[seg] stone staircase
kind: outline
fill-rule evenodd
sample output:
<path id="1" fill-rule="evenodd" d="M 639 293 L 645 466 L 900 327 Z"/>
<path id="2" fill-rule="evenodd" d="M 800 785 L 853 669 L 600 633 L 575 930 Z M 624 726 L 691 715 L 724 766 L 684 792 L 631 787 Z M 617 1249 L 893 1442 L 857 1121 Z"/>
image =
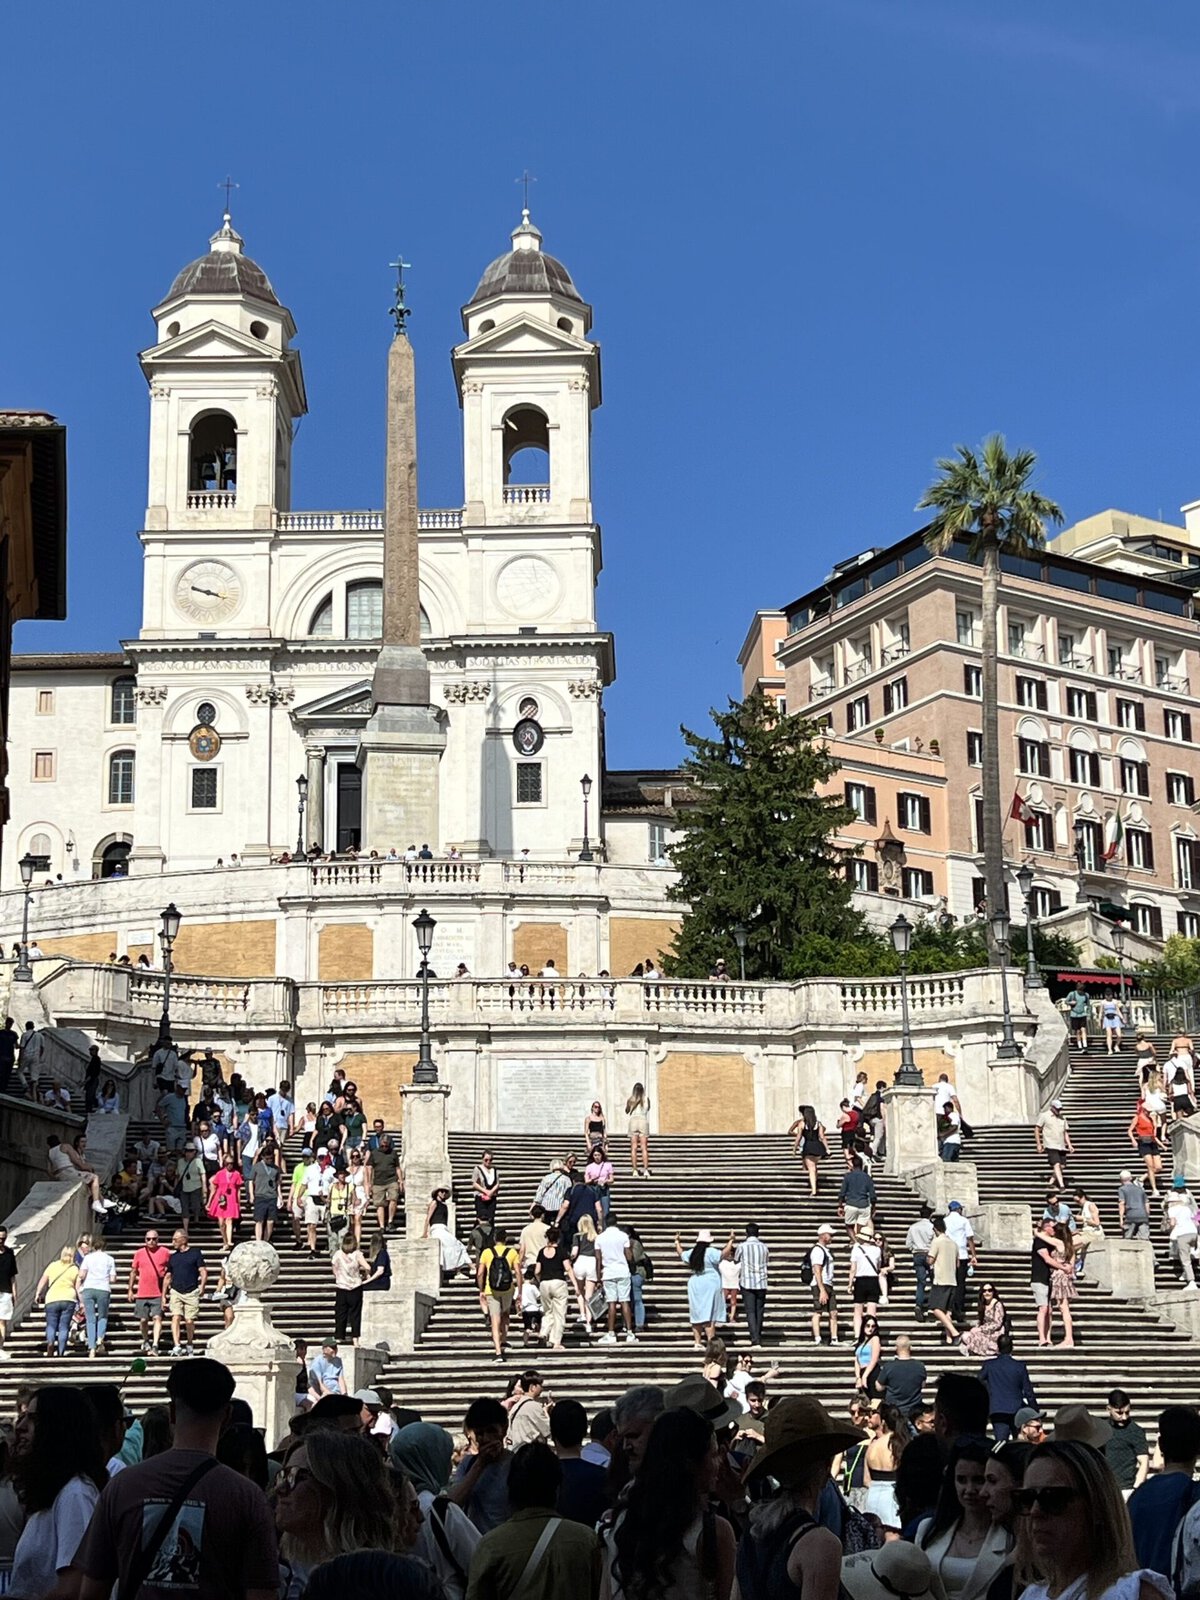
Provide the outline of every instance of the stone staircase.
<path id="1" fill-rule="evenodd" d="M 809 1289 L 800 1282 L 800 1263 L 821 1221 L 837 1222 L 834 1197 L 844 1168 L 838 1151 L 823 1166 L 819 1196 L 812 1200 L 788 1139 L 778 1136 L 656 1136 L 651 1141 L 654 1178 L 634 1181 L 622 1164 L 623 1142 L 617 1141 L 614 1204 L 623 1221 L 636 1225 L 657 1270 L 646 1292 L 648 1324 L 636 1345 L 601 1346 L 583 1339 L 572 1308 L 565 1353 L 522 1349 L 517 1318 L 508 1365 L 496 1367 L 474 1285 L 460 1278 L 447 1288 L 415 1353 L 394 1357 L 381 1375 L 398 1401 L 454 1429 L 475 1395 L 501 1392 L 509 1376 L 528 1363 L 541 1367 L 554 1394 L 579 1398 L 589 1409 L 609 1402 L 633 1383 L 670 1383 L 699 1368 L 687 1317 L 686 1268 L 673 1255 L 675 1232 L 690 1246 L 699 1228 L 710 1227 L 719 1243 L 749 1220 L 757 1221 L 773 1255 L 765 1337 L 757 1369 L 780 1365 L 779 1388 L 812 1391 L 840 1413 L 852 1392 L 852 1351 L 811 1344 Z M 983 1252 L 981 1270 L 997 1284 L 1012 1316 L 1019 1355 L 1029 1361 L 1039 1396 L 1047 1407 L 1079 1399 L 1097 1407 L 1114 1383 L 1128 1388 L 1141 1412 L 1193 1398 L 1195 1348 L 1169 1326 L 1085 1283 L 1075 1304 L 1078 1349 L 1037 1351 L 1026 1252 Z M 145 1227 L 131 1218 L 124 1235 L 108 1241 L 121 1273 L 110 1322 L 109 1357 L 92 1360 L 74 1349 L 63 1362 L 42 1358 L 42 1316 L 32 1313 L 10 1339 L 11 1360 L 0 1363 L 0 1415 L 10 1414 L 17 1383 L 118 1381 L 135 1412 L 164 1397 L 169 1358 L 151 1357 L 145 1374 L 125 1376 L 138 1350 L 138 1330 L 123 1287 Z M 1115 1175 L 1133 1154 L 1123 1136 L 1133 1106 L 1133 1056 L 1127 1051 L 1114 1065 L 1094 1055 L 1076 1061 L 1064 1095 L 1080 1157 L 1073 1175 L 1082 1176 L 1115 1228 Z M 451 1154 L 460 1203 L 460 1232 L 470 1232 L 470 1170 L 483 1149 L 492 1149 L 502 1182 L 498 1219 L 516 1236 L 548 1163 L 573 1143 L 569 1136 L 451 1134 Z M 903 1183 L 877 1174 L 880 1225 L 896 1251 L 899 1273 L 892 1306 L 880 1313 L 887 1341 L 907 1331 L 932 1377 L 944 1369 L 972 1371 L 976 1364 L 941 1346 L 935 1324 L 913 1319 L 911 1266 L 902 1243 L 919 1202 Z M 268 1296 L 281 1331 L 316 1343 L 332 1329 L 333 1291 L 327 1256 L 313 1260 L 291 1243 L 290 1226 L 276 1226 L 284 1272 Z M 1045 1168 L 1027 1128 L 989 1128 L 967 1145 L 965 1156 L 977 1160 L 981 1199 L 1043 1201 Z M 217 1228 L 205 1220 L 194 1232 L 217 1278 Z M 205 1301 L 197 1330 L 203 1340 L 221 1329 L 221 1309 Z M 842 1307 L 848 1250 L 840 1229 L 834 1243 Z M 723 1334 L 734 1352 L 747 1342 L 741 1319 Z M 1163 1286 L 1172 1282 L 1161 1245 Z M 1148 1334 L 1156 1357 L 1145 1360 Z"/>

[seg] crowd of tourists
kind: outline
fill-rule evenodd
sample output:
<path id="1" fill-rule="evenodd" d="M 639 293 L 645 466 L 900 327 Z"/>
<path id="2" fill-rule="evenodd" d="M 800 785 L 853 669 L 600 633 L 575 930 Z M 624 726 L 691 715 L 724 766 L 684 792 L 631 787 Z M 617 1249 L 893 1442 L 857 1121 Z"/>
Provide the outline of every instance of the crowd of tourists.
<path id="1" fill-rule="evenodd" d="M 1052 1600 L 1184 1600 L 1200 1582 L 1200 1411 L 1171 1405 L 1158 1414 L 1153 1441 L 1131 1415 L 1128 1396 L 1114 1390 L 1103 1417 L 1072 1403 L 1047 1419 L 1031 1408 L 1016 1416 L 1017 1434 L 990 1432 L 988 1388 L 969 1374 L 943 1374 L 926 1396 L 916 1384 L 906 1404 L 853 1399 L 843 1419 L 805 1392 L 764 1396 L 758 1381 L 729 1396 L 697 1373 L 670 1387 L 637 1386 L 590 1413 L 571 1396 L 553 1397 L 536 1368 L 514 1376 L 502 1393 L 477 1396 L 455 1434 L 395 1404 L 389 1391 L 327 1386 L 293 1415 L 282 1438 L 268 1438 L 222 1363 L 200 1356 L 171 1367 L 167 1403 L 133 1417 L 115 1384 L 49 1384 L 19 1392 L 15 1416 L 0 1430 L 0 1569 L 15 1600 L 132 1600 L 185 1590 L 204 1600 L 342 1600 L 352 1592 L 408 1600 L 696 1600 Z"/>

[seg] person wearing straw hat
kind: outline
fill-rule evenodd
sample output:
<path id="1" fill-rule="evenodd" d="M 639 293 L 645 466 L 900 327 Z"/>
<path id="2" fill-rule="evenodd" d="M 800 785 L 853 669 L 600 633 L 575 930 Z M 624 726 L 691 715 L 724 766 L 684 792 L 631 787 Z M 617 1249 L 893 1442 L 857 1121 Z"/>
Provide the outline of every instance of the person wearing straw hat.
<path id="1" fill-rule="evenodd" d="M 908 1542 L 898 1540 L 885 1544 L 881 1548 L 844 1557 L 841 1566 L 841 1583 L 851 1600 L 944 1600 L 944 1589 L 924 1550 Z"/>
<path id="2" fill-rule="evenodd" d="M 1072 1403 L 1064 1405 L 1056 1411 L 1053 1421 L 1053 1438 L 1056 1443 L 1072 1440 L 1086 1444 L 1103 1454 L 1112 1436 L 1112 1425 L 1105 1420 L 1094 1417 L 1085 1405 Z"/>
<path id="3" fill-rule="evenodd" d="M 756 1504 L 751 1510 L 749 1527 L 738 1548 L 736 1571 L 738 1593 L 745 1598 L 798 1591 L 835 1595 L 842 1570 L 842 1541 L 817 1522 L 817 1507 L 835 1455 L 867 1439 L 862 1430 L 836 1421 L 814 1395 L 784 1398 L 768 1412 L 764 1426 L 764 1444 L 743 1474 L 748 1485 L 772 1477 L 781 1487 L 776 1497 Z"/>

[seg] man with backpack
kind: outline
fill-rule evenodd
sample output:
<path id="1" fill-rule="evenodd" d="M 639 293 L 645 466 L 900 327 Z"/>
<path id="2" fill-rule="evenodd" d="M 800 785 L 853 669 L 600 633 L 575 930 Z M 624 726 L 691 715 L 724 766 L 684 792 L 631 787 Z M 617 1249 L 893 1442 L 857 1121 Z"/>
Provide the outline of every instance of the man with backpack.
<path id="1" fill-rule="evenodd" d="M 839 1344 L 836 1292 L 836 1274 L 834 1256 L 830 1247 L 834 1231 L 831 1225 L 823 1224 L 817 1231 L 817 1243 L 802 1261 L 800 1270 L 801 1282 L 810 1286 L 812 1295 L 812 1335 L 814 1344 L 821 1344 L 821 1323 L 823 1315 L 828 1317 L 831 1347 Z"/>
<path id="2" fill-rule="evenodd" d="M 507 1230 L 500 1225 L 494 1229 L 491 1241 L 479 1254 L 476 1282 L 487 1307 L 495 1353 L 494 1362 L 504 1362 L 509 1324 L 519 1268 L 518 1250 L 508 1243 Z"/>

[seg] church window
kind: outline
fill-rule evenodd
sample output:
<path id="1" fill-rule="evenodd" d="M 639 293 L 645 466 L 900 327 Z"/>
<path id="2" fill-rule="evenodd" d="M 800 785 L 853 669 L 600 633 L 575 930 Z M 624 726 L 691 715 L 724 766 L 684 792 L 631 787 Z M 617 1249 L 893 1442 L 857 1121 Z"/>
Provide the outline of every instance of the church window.
<path id="1" fill-rule="evenodd" d="M 218 805 L 218 769 L 210 766 L 191 769 L 191 806 L 192 810 L 216 809 Z"/>
<path id="2" fill-rule="evenodd" d="M 502 429 L 503 451 L 503 481 L 505 485 L 547 486 L 550 481 L 549 450 L 549 425 L 547 415 L 537 407 L 522 404 L 505 415 Z"/>
<path id="3" fill-rule="evenodd" d="M 493 319 L 485 319 L 480 324 L 478 332 L 483 333 L 491 331 L 495 328 L 495 323 Z"/>
<path id="4" fill-rule="evenodd" d="M 196 710 L 196 719 L 198 724 L 209 726 L 215 725 L 217 714 L 215 706 L 210 702 L 200 702 Z"/>
<path id="5" fill-rule="evenodd" d="M 113 805 L 133 805 L 134 799 L 135 753 L 130 750 L 120 750 L 110 755 L 108 763 L 108 804 Z"/>
<path id="6" fill-rule="evenodd" d="M 169 338 L 177 337 L 181 330 L 181 324 L 177 321 L 173 321 L 168 324 L 166 331 Z"/>
<path id="7" fill-rule="evenodd" d="M 568 318 L 563 317 L 558 319 L 557 326 L 560 330 L 569 334 L 573 332 L 573 326 Z"/>
<path id="8" fill-rule="evenodd" d="M 259 320 L 251 321 L 250 328 L 250 333 L 256 339 L 263 341 L 267 339 L 269 330 L 267 324 Z"/>
<path id="9" fill-rule="evenodd" d="M 323 601 L 314 614 L 309 629 L 309 636 L 314 637 L 331 637 L 333 632 L 333 602 L 330 595 Z"/>
<path id="10" fill-rule="evenodd" d="M 516 804 L 521 805 L 539 805 L 543 803 L 543 764 L 539 762 L 517 762 L 516 767 Z"/>
<path id="11" fill-rule="evenodd" d="M 32 836 L 29 843 L 29 853 L 35 857 L 49 857 L 51 853 L 51 842 L 48 833 L 40 832 Z"/>
<path id="12" fill-rule="evenodd" d="M 211 412 L 196 420 L 191 429 L 189 467 L 189 489 L 198 492 L 235 492 L 237 484 L 237 450 L 236 427 L 233 418 L 224 412 Z"/>
<path id="13" fill-rule="evenodd" d="M 352 639 L 382 639 L 383 625 L 383 591 L 381 582 L 372 580 L 349 585 L 346 594 L 346 637 Z"/>
<path id="14" fill-rule="evenodd" d="M 33 757 L 33 781 L 53 781 L 56 775 L 55 751 L 35 751 Z"/>
<path id="15" fill-rule="evenodd" d="M 520 719 L 538 719 L 540 708 L 536 699 L 530 695 L 521 699 L 518 709 Z"/>
<path id="16" fill-rule="evenodd" d="M 123 676 L 114 680 L 111 686 L 110 705 L 110 723 L 117 725 L 128 725 L 136 722 L 135 680 L 134 676 Z"/>

